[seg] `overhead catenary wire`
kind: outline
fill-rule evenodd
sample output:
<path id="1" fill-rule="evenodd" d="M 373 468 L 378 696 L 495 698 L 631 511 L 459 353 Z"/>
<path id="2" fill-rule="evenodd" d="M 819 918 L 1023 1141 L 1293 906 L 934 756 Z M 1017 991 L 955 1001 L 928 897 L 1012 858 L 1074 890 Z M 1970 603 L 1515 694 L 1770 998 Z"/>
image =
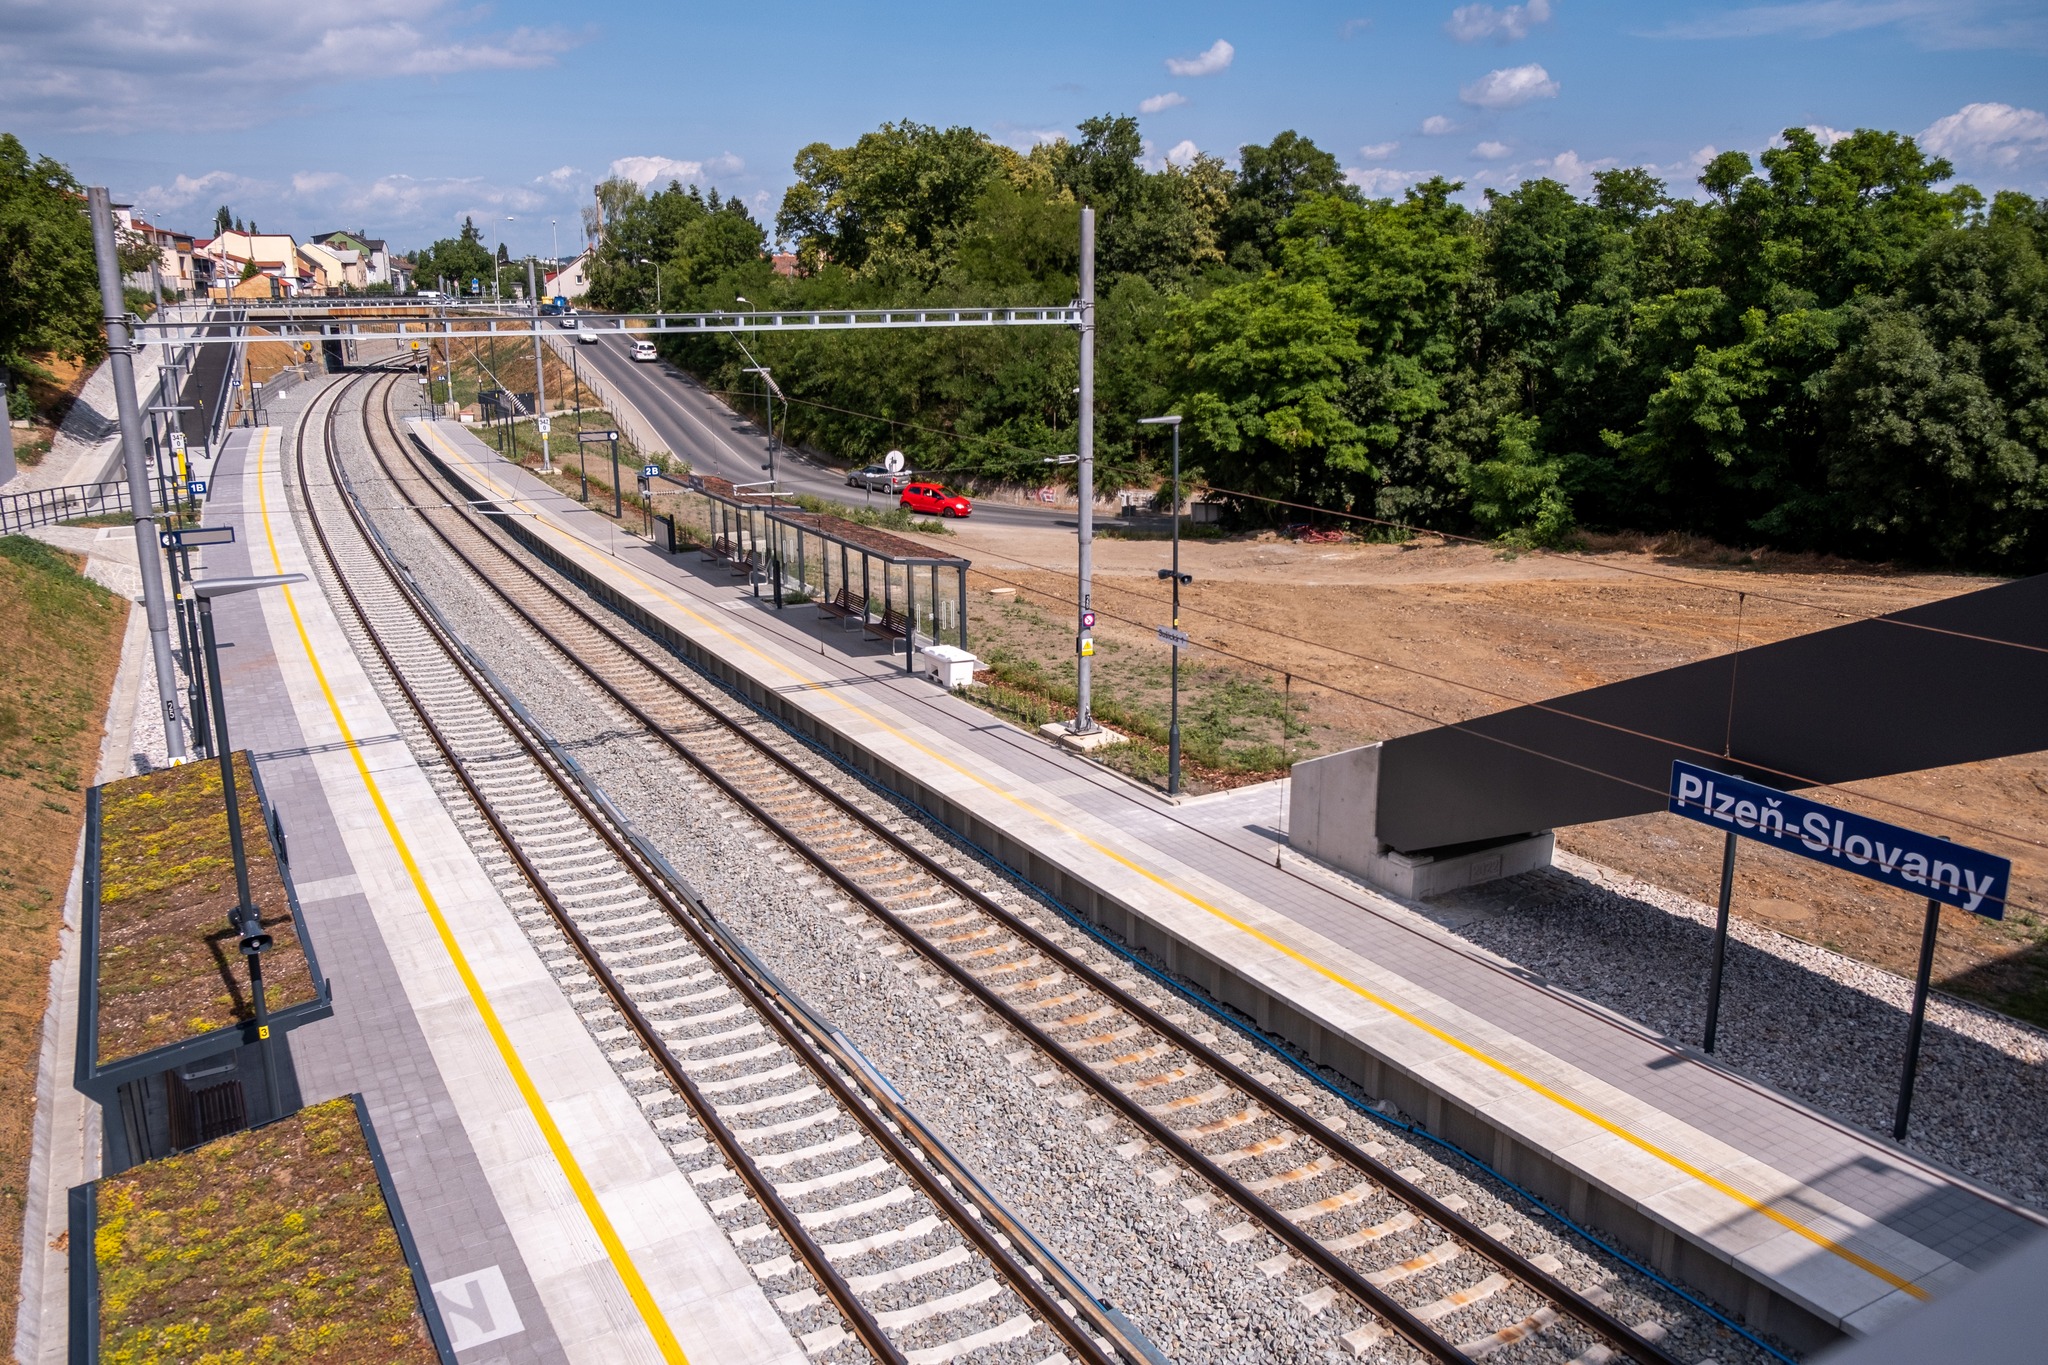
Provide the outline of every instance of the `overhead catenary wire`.
<path id="1" fill-rule="evenodd" d="M 1481 739 L 1658 796 L 1667 797 L 1667 790 L 1471 728 L 1472 718 L 1448 721 L 1379 697 L 1375 697 L 1288 666 L 1242 654 L 1213 640 L 1194 640 L 1195 644 L 1211 653 L 1273 673 L 1288 674 L 1327 691 L 1433 725 L 1456 728 Z M 1183 600 L 1182 613 L 1202 615 L 1302 645 L 1522 705 L 1716 760 L 1725 756 L 1682 741 L 1571 713 L 1408 665 L 1364 655 L 1321 642 L 1303 640 L 1259 623 L 1218 613 Z M 1860 799 L 2047 853 L 2047 842 L 1868 792 L 1853 792 Z M 972 572 L 1062 606 L 1065 598 L 979 566 Z M 1744 760 L 1746 766 L 1807 787 L 1836 789 L 1842 785 Z M 1097 615 L 1150 632 L 1151 624 L 1097 606 Z M 1065 571 L 1007 554 L 1006 558 L 1030 570 L 1071 578 Z M 1100 585 L 1149 602 L 1153 599 L 1131 587 L 1106 582 Z"/>

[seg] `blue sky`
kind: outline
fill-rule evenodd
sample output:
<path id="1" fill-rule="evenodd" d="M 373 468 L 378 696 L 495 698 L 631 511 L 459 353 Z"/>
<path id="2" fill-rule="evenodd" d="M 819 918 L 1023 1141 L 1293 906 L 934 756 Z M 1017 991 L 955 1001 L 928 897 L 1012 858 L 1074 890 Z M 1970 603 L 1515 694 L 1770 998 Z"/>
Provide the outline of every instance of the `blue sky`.
<path id="1" fill-rule="evenodd" d="M 579 210 L 595 181 L 616 170 L 661 184 L 673 175 L 744 196 L 771 222 L 797 149 L 816 139 L 842 144 L 889 119 L 973 126 L 1020 147 L 1102 112 L 1139 114 L 1154 159 L 1206 151 L 1234 160 L 1237 147 L 1293 127 L 1336 154 L 1358 184 L 1383 195 L 1434 171 L 1483 187 L 1549 174 L 1583 191 L 1602 165 L 1651 165 L 1683 193 L 1711 150 L 1760 150 L 1788 124 L 1844 131 L 1867 125 L 1919 134 L 1979 187 L 2048 191 L 2048 6 L 2014 0 L 1810 0 L 1768 5 L 1527 0 L 1521 3 L 1147 4 L 1045 0 L 1025 8 L 928 3 L 563 4 L 362 0 L 331 6 L 258 4 L 251 0 L 0 0 L 0 126 L 171 226 L 204 230 L 219 202 L 275 231 L 362 227 L 405 248 L 452 232 L 465 213 L 498 224 L 516 253 L 551 250 L 553 218 L 565 252 L 580 243 Z"/>

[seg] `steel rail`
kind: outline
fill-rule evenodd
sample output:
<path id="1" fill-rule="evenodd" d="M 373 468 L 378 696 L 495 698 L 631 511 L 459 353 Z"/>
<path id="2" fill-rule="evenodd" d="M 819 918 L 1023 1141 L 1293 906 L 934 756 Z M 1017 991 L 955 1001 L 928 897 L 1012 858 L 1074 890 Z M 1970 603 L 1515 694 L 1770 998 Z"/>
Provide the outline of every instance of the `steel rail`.
<path id="1" fill-rule="evenodd" d="M 389 675 L 447 765 L 532 889 L 639 1040 L 787 1240 L 867 1349 L 891 1365 L 902 1365 L 907 1359 L 886 1334 L 741 1144 L 610 969 L 478 785 L 371 621 L 308 497 L 308 518 L 344 597 Z M 335 458 L 333 433 L 342 398 L 360 379 L 353 379 L 336 392 L 328 407 L 325 429 L 329 466 L 366 546 L 379 545 L 350 500 Z M 414 616 L 506 729 L 525 744 L 523 732 L 444 644 L 435 628 L 415 609 Z M 305 463 L 305 426 L 314 408 L 308 404 L 295 435 L 295 456 L 302 490 L 308 486 Z M 412 605 L 401 586 L 399 599 Z M 386 564 L 387 578 L 399 583 Z M 548 764 L 535 764 L 553 775 Z"/>
<path id="2" fill-rule="evenodd" d="M 1200 1040 L 879 821 L 835 789 L 803 771 L 740 723 L 696 698 L 645 657 L 640 648 L 486 535 L 485 542 L 554 600 L 631 657 L 669 689 L 890 848 L 1140 1022 L 1192 1056 L 1246 1095 L 1376 1181 L 1414 1211 L 1422 1214 L 1594 1333 L 1647 1365 L 1681 1365 L 1677 1358 L 1477 1224 Z M 580 671 L 681 758 L 818 867 L 905 941 L 914 944 L 1033 1044 L 1065 1064 L 1103 1098 L 1295 1250 L 1395 1326 L 1416 1345 L 1443 1360 L 1465 1360 L 1466 1356 L 1380 1289 L 1183 1139 L 1108 1079 L 1071 1052 L 865 890 L 834 861 L 670 733 L 669 728 L 605 677 L 580 652 L 560 649 Z M 554 641 L 556 634 L 460 549 L 432 518 L 423 518 L 431 530 L 537 634 Z M 442 493 L 444 505 L 477 522 L 484 516 Z"/>
<path id="3" fill-rule="evenodd" d="M 1084 1318 L 1133 1362 L 1148 1358 L 1083 1286 L 1073 1285 L 1069 1294 L 1082 1306 L 1073 1310 L 1036 1278 L 983 1220 L 1016 1227 L 1005 1209 L 984 1210 L 955 1195 L 936 1166 L 957 1167 L 950 1153 L 928 1153 L 893 1132 L 877 1111 L 900 1104 L 890 1095 L 871 1096 L 845 1077 L 877 1074 L 847 1049 L 819 1045 L 777 1004 L 787 991 L 759 980 L 749 954 L 732 952 L 725 939 L 706 930 L 698 917 L 713 918 L 694 893 L 651 867 L 632 842 L 622 837 L 578 785 L 561 774 L 542 752 L 554 748 L 514 713 L 401 572 L 394 571 L 392 556 L 365 516 L 330 443 L 327 462 L 353 522 L 375 550 L 405 604 L 495 716 L 523 746 L 614 857 L 640 880 L 645 891 L 710 961 L 719 964 L 743 996 L 867 1134 L 946 1216 L 961 1236 L 983 1254 L 1045 1325 L 1092 1365 L 1115 1365 L 1117 1357 L 1104 1349 L 1077 1318 Z M 802 1230 L 791 1243 L 801 1256 L 807 1246 L 817 1257 L 807 1265 L 829 1291 L 836 1281 L 834 1300 L 871 1349 L 890 1361 L 903 1359 L 875 1326 L 879 1348 L 859 1326 L 874 1321 L 822 1252 Z M 752 1191 L 786 1225 L 801 1226 L 750 1159 L 734 1162 L 744 1180 L 751 1174 L 763 1183 Z M 345 594 L 388 668 L 396 669 L 356 596 L 344 586 Z M 708 1132 L 725 1128 L 694 1088 L 686 1093 Z M 590 962 L 587 942 L 563 913 L 556 916 Z M 666 1073 L 677 1069 L 664 1041 L 655 1035 L 654 1055 L 663 1059 Z M 737 1140 L 725 1135 L 720 1150 L 739 1150 Z M 317 519 L 310 517 L 325 551 L 329 545 Z M 426 721 L 421 704 L 407 686 L 408 700 Z M 1015 1228 L 1027 1246 L 1036 1242 L 1025 1229 Z M 461 766 L 444 744 L 443 754 L 459 772 Z M 1057 1283 L 1072 1285 L 1066 1275 L 1047 1275 Z M 299 453 L 302 487 L 305 479 L 302 447 Z"/>

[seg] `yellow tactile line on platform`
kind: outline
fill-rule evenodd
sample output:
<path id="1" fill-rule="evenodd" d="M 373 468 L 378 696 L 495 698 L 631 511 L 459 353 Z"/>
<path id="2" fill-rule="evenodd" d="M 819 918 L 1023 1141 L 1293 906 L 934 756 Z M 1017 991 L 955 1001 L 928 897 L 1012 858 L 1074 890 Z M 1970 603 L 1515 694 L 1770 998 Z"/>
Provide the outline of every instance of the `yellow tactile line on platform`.
<path id="1" fill-rule="evenodd" d="M 356 743 L 315 651 L 289 585 L 281 588 L 305 654 L 361 780 L 418 895 L 502 1059 L 665 1361 L 687 1365 L 687 1356 L 570 1149 L 447 922 Z M 260 515 L 275 573 L 284 573 L 272 525 L 263 473 L 271 427 L 262 428 L 255 457 Z"/>
<path id="2" fill-rule="evenodd" d="M 759 660 L 923 754 L 1165 890 L 1397 1018 L 1665 1164 L 1916 1299 L 1931 1297 L 1919 1285 L 1664 1147 L 1520 1070 L 1513 1064 L 1420 1017 L 1399 1004 L 1191 892 L 927 746 L 846 697 L 843 690 L 829 688 L 802 677 L 780 661 L 698 611 L 564 529 L 554 527 L 557 536 L 599 564 L 605 564 Z M 458 452 L 433 423 L 423 424 L 445 452 L 487 483 L 496 484 L 467 457 Z"/>

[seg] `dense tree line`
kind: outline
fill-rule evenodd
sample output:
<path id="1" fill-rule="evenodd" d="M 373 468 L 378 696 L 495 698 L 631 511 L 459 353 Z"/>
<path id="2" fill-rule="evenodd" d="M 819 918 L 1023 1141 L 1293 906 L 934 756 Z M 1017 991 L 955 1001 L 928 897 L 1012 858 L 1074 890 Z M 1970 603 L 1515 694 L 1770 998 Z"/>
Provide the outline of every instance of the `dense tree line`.
<path id="1" fill-rule="evenodd" d="M 1148 171 L 1134 119 L 1105 117 L 1082 123 L 1075 138 L 1017 153 L 970 129 L 888 124 L 846 147 L 806 146 L 773 228 L 798 254 L 797 274 L 777 276 L 764 253 L 770 236 L 740 202 L 676 185 L 647 196 L 625 181 L 608 186 L 592 292 L 597 307 L 638 308 L 671 307 L 1062 303 L 1076 293 L 1079 205 L 1098 210 L 1100 485 L 1156 483 L 1165 449 L 1135 419 L 1184 412 L 1184 463 L 1214 485 L 1315 506 L 1536 543 L 1564 542 L 1576 527 L 1692 530 L 1726 541 L 2009 571 L 2048 568 L 2048 342 L 2048 205 L 2008 191 L 1988 201 L 1902 135 L 1866 129 L 1828 145 L 1795 127 L 1759 159 L 1725 152 L 1703 168 L 1696 198 L 1637 168 L 1598 172 L 1589 199 L 1543 178 L 1462 206 L 1459 184 L 1433 179 L 1394 199 L 1367 199 L 1345 181 L 1335 158 L 1293 132 L 1242 150 L 1235 172 L 1213 157 Z M 969 330 L 766 337 L 754 349 L 790 398 L 789 437 L 856 460 L 900 445 L 923 467 L 1037 481 L 1044 457 L 1074 449 L 1075 346 L 1065 332 Z M 745 394 L 747 360 L 729 339 L 674 342 L 676 358 L 720 389 Z M 1246 519 L 1284 515 L 1246 500 Z"/>

